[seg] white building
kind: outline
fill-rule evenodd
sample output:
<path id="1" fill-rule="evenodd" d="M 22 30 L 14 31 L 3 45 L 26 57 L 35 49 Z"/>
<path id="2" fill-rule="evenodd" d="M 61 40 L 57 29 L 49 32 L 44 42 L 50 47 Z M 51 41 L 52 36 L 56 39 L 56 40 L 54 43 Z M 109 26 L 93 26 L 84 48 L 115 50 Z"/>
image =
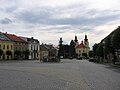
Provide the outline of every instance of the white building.
<path id="1" fill-rule="evenodd" d="M 25 37 L 21 37 L 22 39 L 28 42 L 29 51 L 30 51 L 29 59 L 39 59 L 40 58 L 40 54 L 39 56 L 40 52 L 40 45 L 38 40 L 33 38 L 34 37 L 29 38 Z"/>

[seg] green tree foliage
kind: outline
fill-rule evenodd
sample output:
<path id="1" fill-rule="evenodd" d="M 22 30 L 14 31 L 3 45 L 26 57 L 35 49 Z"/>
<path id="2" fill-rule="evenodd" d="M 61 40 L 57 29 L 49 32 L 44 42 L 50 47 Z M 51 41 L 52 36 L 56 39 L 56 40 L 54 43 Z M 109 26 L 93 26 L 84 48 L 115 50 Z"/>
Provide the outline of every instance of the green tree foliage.
<path id="1" fill-rule="evenodd" d="M 95 44 L 93 47 L 93 51 L 96 57 L 97 55 L 98 59 L 99 57 L 103 57 L 103 53 L 106 57 L 107 55 L 112 53 L 113 55 L 114 60 L 115 60 L 114 56 L 115 58 L 115 52 L 120 49 L 120 26 L 112 32 L 106 37 L 98 44 Z M 103 43 L 104 42 L 106 43 Z"/>
<path id="2" fill-rule="evenodd" d="M 8 56 L 12 55 L 12 52 L 8 50 L 7 52 L 6 50 L 6 55 L 8 55 Z"/>
<path id="3" fill-rule="evenodd" d="M 99 44 L 94 44 L 93 46 L 93 50 L 94 56 L 96 56 L 98 45 Z"/>
<path id="4" fill-rule="evenodd" d="M 59 41 L 59 47 L 58 56 L 60 59 L 60 56 L 63 56 L 63 50 L 64 52 L 63 47 L 63 43 L 62 45 L 63 42 L 61 37 Z"/>
<path id="5" fill-rule="evenodd" d="M 96 55 L 100 57 L 103 57 L 103 44 L 99 43 L 96 51 Z"/>
<path id="6" fill-rule="evenodd" d="M 112 37 L 112 45 L 115 50 L 116 50 L 120 49 L 120 27 L 119 27 L 114 31 L 114 35 Z"/>
<path id="7" fill-rule="evenodd" d="M 15 57 L 15 59 L 21 59 L 22 57 L 21 56 L 22 52 L 18 50 L 17 49 L 14 53 Z"/>
<path id="8" fill-rule="evenodd" d="M 7 52 L 6 50 L 6 54 L 8 57 L 9 60 L 9 56 L 12 56 L 12 52 L 8 50 Z"/>
<path id="9" fill-rule="evenodd" d="M 75 55 L 75 44 L 73 40 L 72 39 L 70 43 L 70 47 L 69 54 L 70 52 L 70 57 L 74 57 Z"/>
<path id="10" fill-rule="evenodd" d="M 0 49 L 0 59 L 3 54 L 3 50 Z"/>
<path id="11" fill-rule="evenodd" d="M 94 57 L 94 52 L 93 51 L 89 51 L 89 57 Z"/>
<path id="12" fill-rule="evenodd" d="M 65 58 L 69 58 L 69 45 L 63 45 L 64 52 L 64 56 Z"/>
<path id="13" fill-rule="evenodd" d="M 4 55 L 3 54 L 3 50 L 0 49 L 0 56 Z"/>
<path id="14" fill-rule="evenodd" d="M 23 50 L 24 59 L 29 59 L 30 50 L 29 52 L 29 50 L 25 50 L 24 52 Z"/>
<path id="15" fill-rule="evenodd" d="M 110 53 L 114 53 L 115 52 L 113 47 L 111 37 L 113 36 L 108 36 L 105 40 L 105 46 L 104 44 L 105 48 L 105 55 L 109 54 Z"/>

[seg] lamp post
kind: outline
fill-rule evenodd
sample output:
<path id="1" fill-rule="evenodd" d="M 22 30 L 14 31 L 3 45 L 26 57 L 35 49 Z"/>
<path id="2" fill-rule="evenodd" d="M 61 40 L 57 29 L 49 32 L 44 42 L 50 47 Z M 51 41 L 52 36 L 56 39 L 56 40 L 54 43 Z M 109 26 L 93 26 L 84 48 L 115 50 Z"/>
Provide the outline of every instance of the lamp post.
<path id="1" fill-rule="evenodd" d="M 105 61 L 105 41 L 103 41 L 103 61 Z"/>

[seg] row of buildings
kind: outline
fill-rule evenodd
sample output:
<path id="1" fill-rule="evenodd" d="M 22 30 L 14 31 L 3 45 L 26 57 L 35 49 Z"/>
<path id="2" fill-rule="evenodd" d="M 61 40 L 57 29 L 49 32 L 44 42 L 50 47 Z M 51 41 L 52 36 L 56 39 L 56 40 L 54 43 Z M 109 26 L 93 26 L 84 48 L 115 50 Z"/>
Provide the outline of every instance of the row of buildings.
<path id="1" fill-rule="evenodd" d="M 53 47 L 53 45 L 40 44 L 38 40 L 39 39 L 34 39 L 33 37 L 29 38 L 30 37 L 24 37 L 18 36 L 14 34 L 8 34 L 7 32 L 5 33 L 0 32 L 0 59 L 2 60 L 6 60 L 21 59 L 43 59 L 45 57 L 52 56 L 56 56 L 57 48 Z"/>

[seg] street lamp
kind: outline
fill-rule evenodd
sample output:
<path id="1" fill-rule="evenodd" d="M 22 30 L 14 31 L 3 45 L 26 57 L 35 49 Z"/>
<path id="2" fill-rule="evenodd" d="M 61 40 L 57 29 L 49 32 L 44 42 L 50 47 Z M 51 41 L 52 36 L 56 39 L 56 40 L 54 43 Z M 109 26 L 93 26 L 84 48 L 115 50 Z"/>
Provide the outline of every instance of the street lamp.
<path id="1" fill-rule="evenodd" d="M 105 41 L 101 42 L 103 43 L 103 61 L 105 61 Z"/>

